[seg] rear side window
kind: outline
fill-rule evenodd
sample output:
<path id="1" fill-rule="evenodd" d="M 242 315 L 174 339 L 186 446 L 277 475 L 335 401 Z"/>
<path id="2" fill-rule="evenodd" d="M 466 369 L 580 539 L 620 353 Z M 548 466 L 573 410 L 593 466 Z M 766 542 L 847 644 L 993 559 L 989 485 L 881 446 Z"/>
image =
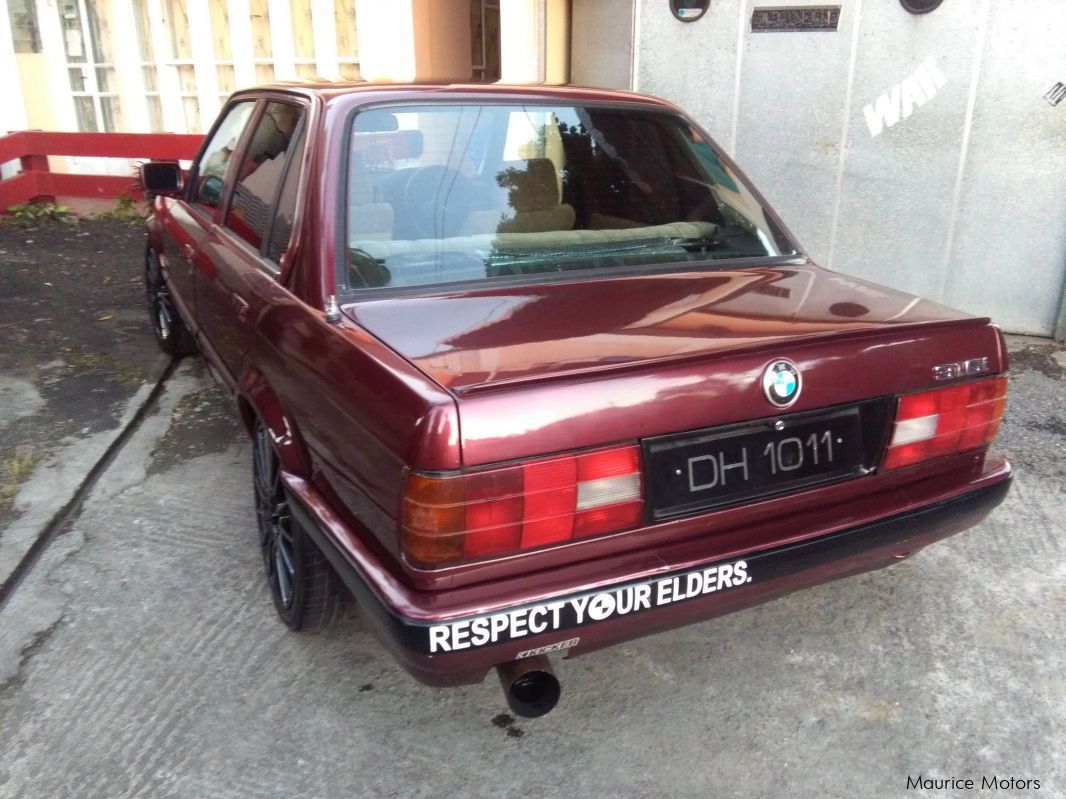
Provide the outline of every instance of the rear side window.
<path id="1" fill-rule="evenodd" d="M 244 101 L 232 106 L 214 132 L 195 170 L 191 197 L 193 202 L 211 208 L 217 208 L 221 199 L 225 175 L 232 155 L 235 151 L 253 110 L 255 105 L 254 101 Z"/>
<path id="2" fill-rule="evenodd" d="M 292 153 L 277 203 L 273 224 L 270 230 L 267 257 L 276 262 L 280 260 L 281 255 L 287 250 L 292 236 L 305 139 L 305 135 L 301 134 L 292 149 Z"/>
<path id="3" fill-rule="evenodd" d="M 262 247 L 278 193 L 284 180 L 288 158 L 301 117 L 300 107 L 284 103 L 269 102 L 257 123 L 242 161 L 225 225 L 258 250 Z"/>

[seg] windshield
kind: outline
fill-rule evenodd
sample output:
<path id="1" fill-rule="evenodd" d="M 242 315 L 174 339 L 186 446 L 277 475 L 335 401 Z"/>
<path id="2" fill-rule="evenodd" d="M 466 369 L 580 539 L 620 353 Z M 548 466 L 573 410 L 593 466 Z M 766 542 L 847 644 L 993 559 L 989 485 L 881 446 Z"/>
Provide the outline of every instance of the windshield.
<path id="1" fill-rule="evenodd" d="M 669 269 L 710 261 L 794 255 L 796 251 L 745 184 L 691 125 L 673 114 L 637 108 L 443 104 L 372 109 L 358 113 L 353 126 L 347 185 L 347 256 L 341 289 L 428 286 L 498 277 L 639 266 Z"/>

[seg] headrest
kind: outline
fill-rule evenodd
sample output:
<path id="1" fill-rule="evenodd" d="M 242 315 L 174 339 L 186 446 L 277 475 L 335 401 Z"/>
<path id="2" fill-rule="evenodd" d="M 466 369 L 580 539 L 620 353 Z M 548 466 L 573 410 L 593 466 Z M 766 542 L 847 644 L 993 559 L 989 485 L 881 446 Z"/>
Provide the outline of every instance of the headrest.
<path id="1" fill-rule="evenodd" d="M 372 109 L 356 115 L 354 129 L 356 133 L 373 132 L 387 132 L 399 130 L 398 120 L 395 114 L 378 109 Z"/>
<path id="2" fill-rule="evenodd" d="M 509 204 L 517 213 L 550 210 L 558 206 L 560 201 L 559 186 L 554 164 L 549 158 L 537 158 L 526 161 L 513 162 L 516 166 L 509 166 L 497 175 L 497 181 L 500 186 L 509 190 Z"/>

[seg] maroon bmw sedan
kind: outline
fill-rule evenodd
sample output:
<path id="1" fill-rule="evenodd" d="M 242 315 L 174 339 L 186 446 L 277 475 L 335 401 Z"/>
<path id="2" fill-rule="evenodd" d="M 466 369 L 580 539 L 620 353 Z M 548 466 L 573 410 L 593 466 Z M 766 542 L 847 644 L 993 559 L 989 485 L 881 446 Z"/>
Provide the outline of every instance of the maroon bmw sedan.
<path id="1" fill-rule="evenodd" d="M 150 317 L 161 347 L 172 354 L 200 351 L 232 396 L 253 441 L 253 485 L 264 564 L 277 612 L 293 630 L 321 626 L 350 595 L 385 646 L 418 679 L 437 686 L 477 682 L 497 667 L 512 709 L 526 716 L 548 712 L 560 696 L 548 654 L 574 655 L 750 606 L 800 588 L 891 564 L 982 519 L 1005 497 L 1010 464 L 989 450 L 1004 408 L 1006 355 L 1000 332 L 990 321 L 814 265 L 740 170 L 691 119 L 664 101 L 632 94 L 543 87 L 354 85 L 266 86 L 231 97 L 189 171 L 164 162 L 145 165 L 141 178 L 154 197 L 145 262 Z"/>

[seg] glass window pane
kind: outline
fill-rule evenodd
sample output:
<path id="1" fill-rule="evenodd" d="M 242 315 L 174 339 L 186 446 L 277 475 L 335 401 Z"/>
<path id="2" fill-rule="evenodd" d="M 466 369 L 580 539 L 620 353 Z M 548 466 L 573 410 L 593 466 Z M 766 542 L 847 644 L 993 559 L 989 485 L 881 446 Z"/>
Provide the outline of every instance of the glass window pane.
<path id="1" fill-rule="evenodd" d="M 475 71 L 484 66 L 484 32 L 482 22 L 482 14 L 483 0 L 472 0 L 471 5 L 471 61 Z"/>
<path id="2" fill-rule="evenodd" d="M 165 23 L 171 34 L 172 57 L 179 60 L 191 60 L 192 54 L 189 38 L 189 26 L 185 0 L 167 0 L 164 6 Z"/>
<path id="3" fill-rule="evenodd" d="M 182 65 L 177 67 L 180 89 L 181 93 L 192 94 L 196 94 L 197 88 L 194 66 L 190 65 Z"/>
<path id="4" fill-rule="evenodd" d="M 241 102 L 231 107 L 213 134 L 200 162 L 193 167 L 193 200 L 209 207 L 217 207 L 220 200 L 227 166 L 254 108 L 254 102 Z"/>
<path id="5" fill-rule="evenodd" d="M 114 69 L 109 67 L 100 67 L 96 69 L 97 85 L 97 91 L 106 93 L 117 91 L 117 85 L 114 80 Z"/>
<path id="6" fill-rule="evenodd" d="M 268 0 L 250 0 L 250 6 L 253 42 L 253 54 L 255 59 L 267 59 L 272 58 L 272 46 L 270 32 Z"/>
<path id="7" fill-rule="evenodd" d="M 257 83 L 261 84 L 272 83 L 274 80 L 274 69 L 272 64 L 257 64 L 255 68 Z"/>
<path id="8" fill-rule="evenodd" d="M 154 48 L 146 5 L 146 0 L 133 0 L 133 7 L 137 30 L 138 50 L 141 62 L 150 62 L 155 60 Z"/>
<path id="9" fill-rule="evenodd" d="M 41 46 L 34 0 L 8 0 L 8 9 L 15 53 L 41 53 Z"/>
<path id="10" fill-rule="evenodd" d="M 144 86 L 146 92 L 158 92 L 158 83 L 157 68 L 154 66 L 142 66 L 142 71 Z"/>
<path id="11" fill-rule="evenodd" d="M 341 77 L 346 80 L 359 80 L 361 76 L 359 65 L 354 63 L 342 63 L 338 65 Z"/>
<path id="12" fill-rule="evenodd" d="M 501 76 L 501 54 L 500 11 L 498 6 L 486 5 L 485 12 L 484 51 L 484 69 L 483 80 L 490 82 L 498 81 Z"/>
<path id="13" fill-rule="evenodd" d="M 119 98 L 115 96 L 102 96 L 100 100 L 103 119 L 103 127 L 105 132 L 124 132 L 124 124 L 121 111 L 121 104 Z"/>
<path id="14" fill-rule="evenodd" d="M 317 64 L 310 64 L 302 63 L 295 66 L 298 77 L 307 80 L 313 80 L 318 76 Z"/>
<path id="15" fill-rule="evenodd" d="M 290 0 L 293 45 L 295 59 L 314 59 L 313 33 L 311 15 L 311 0 Z"/>
<path id="16" fill-rule="evenodd" d="M 302 135 L 293 152 L 278 201 L 277 208 L 270 234 L 267 255 L 271 260 L 280 261 L 280 257 L 288 248 L 292 236 L 298 192 L 299 179 L 301 171 L 304 139 Z"/>
<path id="17" fill-rule="evenodd" d="M 75 92 L 83 92 L 87 91 L 85 73 L 82 67 L 74 67 L 69 69 L 70 82 L 71 90 Z"/>
<path id="18" fill-rule="evenodd" d="M 356 0 L 335 0 L 334 8 L 337 54 L 339 58 L 353 58 L 357 56 L 356 18 L 355 5 Z"/>
<path id="19" fill-rule="evenodd" d="M 147 99 L 149 118 L 152 132 L 163 132 L 164 128 L 161 103 L 160 99 L 158 95 L 148 95 Z"/>
<path id="20" fill-rule="evenodd" d="M 211 21 L 215 61 L 232 61 L 231 37 L 228 14 L 228 2 L 210 2 Z"/>
<path id="21" fill-rule="evenodd" d="M 107 9 L 103 9 L 105 13 L 101 15 L 98 11 L 97 0 L 84 0 L 89 22 L 89 31 L 91 38 L 92 54 L 96 63 L 112 63 L 112 50 L 111 43 L 112 34 L 110 20 L 106 13 Z"/>
<path id="22" fill-rule="evenodd" d="M 64 43 L 64 51 L 68 62 L 75 63 L 81 63 L 86 61 L 86 45 L 82 35 L 80 11 L 76 0 L 60 0 L 57 6 L 63 31 Z"/>
<path id="23" fill-rule="evenodd" d="M 197 133 L 202 131 L 199 105 L 197 97 L 192 96 L 182 97 L 183 114 L 185 119 L 186 128 L 189 133 Z"/>
<path id="24" fill-rule="evenodd" d="M 92 98 L 85 96 L 75 96 L 73 98 L 78 124 L 78 128 L 80 132 L 98 132 L 98 128 Z"/>
<path id="25" fill-rule="evenodd" d="M 255 248 L 261 247 L 274 201 L 284 175 L 286 155 L 300 119 L 300 107 L 282 103 L 270 102 L 256 127 L 241 163 L 240 178 L 234 190 L 232 201 L 225 224 Z"/>
<path id="26" fill-rule="evenodd" d="M 235 90 L 235 75 L 233 66 L 219 65 L 217 69 L 218 88 L 221 95 L 227 96 Z"/>

